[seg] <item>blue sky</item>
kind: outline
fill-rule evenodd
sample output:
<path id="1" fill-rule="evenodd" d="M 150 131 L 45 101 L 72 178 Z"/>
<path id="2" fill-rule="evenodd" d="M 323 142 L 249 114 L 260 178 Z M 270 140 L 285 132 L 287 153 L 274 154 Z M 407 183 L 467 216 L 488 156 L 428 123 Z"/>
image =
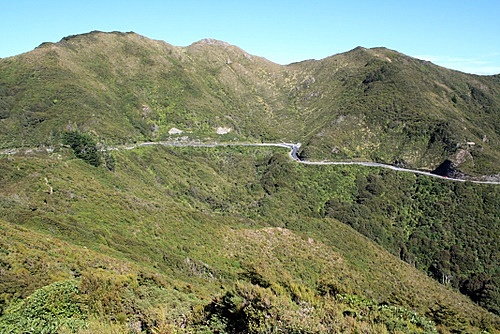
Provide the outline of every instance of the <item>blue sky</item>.
<path id="1" fill-rule="evenodd" d="M 66 36 L 95 30 L 110 31 L 133 31 L 150 38 L 163 40 L 174 45 L 185 46 L 206 37 L 219 39 L 238 46 L 251 53 L 281 64 L 310 59 L 319 59 L 349 50 L 357 46 L 371 47 L 382 46 L 422 59 L 430 60 L 436 64 L 470 73 L 485 74 L 500 74 L 500 0 L 494 0 L 397 0 L 346 0 L 342 1 L 290 0 L 255 0 L 251 1 L 239 0 L 214 1 L 206 0 L 137 0 L 80 0 L 0 0 L 0 57 L 6 57 L 29 51 L 45 41 L 56 42 Z"/>

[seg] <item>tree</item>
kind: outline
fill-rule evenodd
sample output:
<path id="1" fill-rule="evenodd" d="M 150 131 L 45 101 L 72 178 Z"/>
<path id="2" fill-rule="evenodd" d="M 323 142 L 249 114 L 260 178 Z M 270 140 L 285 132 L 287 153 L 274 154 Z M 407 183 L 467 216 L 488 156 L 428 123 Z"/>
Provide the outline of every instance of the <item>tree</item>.
<path id="1" fill-rule="evenodd" d="M 63 144 L 68 145 L 72 148 L 77 158 L 79 158 L 96 167 L 100 166 L 102 162 L 101 155 L 97 147 L 97 144 L 92 137 L 88 134 L 81 133 L 77 131 L 72 131 L 68 132 L 65 132 L 62 137 Z"/>

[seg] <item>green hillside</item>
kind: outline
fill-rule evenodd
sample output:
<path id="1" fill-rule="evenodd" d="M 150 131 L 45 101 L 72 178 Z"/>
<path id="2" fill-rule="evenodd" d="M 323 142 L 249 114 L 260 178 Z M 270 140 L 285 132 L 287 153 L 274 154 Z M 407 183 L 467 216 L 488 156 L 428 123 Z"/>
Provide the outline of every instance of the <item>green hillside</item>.
<path id="1" fill-rule="evenodd" d="M 382 48 L 369 49 L 357 48 L 351 51 L 322 60 L 298 64 L 291 67 L 309 72 L 315 82 L 298 93 L 301 100 L 305 101 L 302 106 L 306 121 L 313 132 L 308 133 L 304 155 L 317 157 L 368 158 L 372 160 L 426 168 L 437 165 L 445 158 L 453 160 L 463 171 L 481 173 L 498 173 L 498 147 L 500 96 L 498 76 L 475 76 L 450 70 Z"/>
<path id="2" fill-rule="evenodd" d="M 293 332 L 416 332 L 459 330 L 499 329 L 498 319 L 449 287 L 440 284 L 412 266 L 403 262 L 349 227 L 323 213 L 322 202 L 333 196 L 349 198 L 359 174 L 368 173 L 356 167 L 331 167 L 314 170 L 288 160 L 286 152 L 255 148 L 173 148 L 151 147 L 114 153 L 115 171 L 95 167 L 73 157 L 67 149 L 49 154 L 3 157 L 0 161 L 3 172 L 1 181 L 2 253 L 2 314 L 0 328 L 9 329 L 40 318 L 48 324 L 83 330 L 87 326 L 105 331 L 140 323 L 142 330 L 185 328 L 211 332 L 217 328 L 228 330 L 250 328 L 252 332 L 278 331 Z M 411 176 L 410 180 L 431 182 L 424 177 Z M 67 300 L 53 297 L 66 292 Z M 61 313 L 50 311 L 58 307 L 65 309 Z"/>
<path id="3" fill-rule="evenodd" d="M 285 149 L 261 146 L 171 147 L 157 145 L 129 147 L 136 142 L 168 140 L 173 143 L 302 142 L 300 158 L 314 160 L 369 160 L 430 170 L 449 158 L 461 172 L 478 177 L 499 174 L 500 77 L 478 76 L 453 71 L 382 48 L 359 48 L 332 57 L 280 66 L 221 41 L 207 39 L 182 48 L 132 33 L 92 33 L 43 44 L 31 52 L 0 60 L 0 333 L 276 333 L 500 333 L 500 271 L 497 241 L 500 234 L 500 186 L 453 181 L 371 167 L 296 164 Z"/>
<path id="4" fill-rule="evenodd" d="M 499 138 L 500 82 L 498 76 L 477 76 L 450 70 L 382 48 L 369 49 L 359 48 L 318 61 L 307 61 L 286 66 L 280 66 L 223 42 L 207 39 L 183 48 L 148 39 L 134 33 L 92 33 L 68 37 L 57 43 L 45 43 L 32 52 L 0 60 L 0 144 L 2 148 L 58 144 L 58 133 L 68 129 L 94 132 L 109 143 L 167 139 L 172 128 L 184 131 L 182 135 L 218 140 L 217 128 L 225 128 L 231 131 L 227 139 L 262 141 L 299 141 L 303 143 L 301 155 L 305 158 L 337 160 L 348 159 L 366 159 L 432 170 L 447 158 L 454 161 L 463 172 L 478 175 L 500 174 Z"/>

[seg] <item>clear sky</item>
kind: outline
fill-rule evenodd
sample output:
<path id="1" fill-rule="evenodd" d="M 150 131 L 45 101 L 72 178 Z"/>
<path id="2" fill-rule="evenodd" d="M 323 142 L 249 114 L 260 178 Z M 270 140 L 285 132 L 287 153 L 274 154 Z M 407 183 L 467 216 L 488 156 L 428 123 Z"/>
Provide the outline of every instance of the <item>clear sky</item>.
<path id="1" fill-rule="evenodd" d="M 79 0 L 0 0 L 0 57 L 7 57 L 29 51 L 45 41 L 56 42 L 66 36 L 95 30 L 108 31 L 133 31 L 150 38 L 163 40 L 173 45 L 185 46 L 206 37 L 222 40 L 240 47 L 249 53 L 283 64 L 309 59 L 318 59 L 350 50 L 357 46 L 371 47 L 382 46 L 447 67 L 470 73 L 485 74 L 500 74 L 500 0 L 343 0 L 225 0 Z"/>

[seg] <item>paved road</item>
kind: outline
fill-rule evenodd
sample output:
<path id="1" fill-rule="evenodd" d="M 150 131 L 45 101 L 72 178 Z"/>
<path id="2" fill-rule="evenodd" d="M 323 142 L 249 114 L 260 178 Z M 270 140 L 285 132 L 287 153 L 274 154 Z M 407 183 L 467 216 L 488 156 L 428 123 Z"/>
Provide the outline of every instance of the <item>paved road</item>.
<path id="1" fill-rule="evenodd" d="M 108 147 L 107 150 L 130 150 L 139 147 L 159 145 L 173 147 L 207 147 L 242 146 L 257 146 L 280 147 L 290 149 L 289 156 L 293 160 L 306 165 L 358 165 L 370 167 L 384 168 L 402 172 L 406 172 L 424 175 L 445 180 L 459 182 L 470 182 L 478 184 L 493 184 L 498 185 L 500 182 L 496 181 L 489 181 L 469 180 L 449 178 L 438 175 L 425 171 L 397 167 L 392 165 L 373 162 L 343 161 L 301 161 L 298 155 L 301 143 L 216 143 L 204 143 L 197 141 L 161 141 L 159 142 L 146 142 L 129 145 L 125 145 L 114 147 Z M 52 152 L 54 148 L 20 149 L 15 148 L 0 151 L 0 155 L 9 155 L 21 153 L 46 152 Z"/>
<path id="2" fill-rule="evenodd" d="M 289 154 L 292 159 L 300 163 L 308 165 L 359 165 L 363 166 L 372 167 L 384 168 L 393 170 L 401 172 L 407 172 L 411 173 L 424 175 L 445 180 L 451 181 L 462 182 L 466 182 L 466 181 L 479 184 L 500 184 L 500 182 L 496 181 L 488 181 L 470 180 L 458 179 L 450 178 L 431 173 L 432 172 L 411 169 L 398 167 L 391 165 L 373 162 L 344 161 L 333 162 L 331 161 L 306 161 L 302 160 L 298 157 L 298 153 L 300 148 L 300 143 L 294 144 L 283 143 L 281 144 L 267 144 L 270 146 L 275 146 L 286 147 L 290 149 L 290 153 Z"/>
<path id="3" fill-rule="evenodd" d="M 496 181 L 486 181 L 470 180 L 458 179 L 450 178 L 442 176 L 425 171 L 411 169 L 398 167 L 391 165 L 373 162 L 344 161 L 333 162 L 331 161 L 304 161 L 299 159 L 297 154 L 300 147 L 300 143 L 298 144 L 286 144 L 291 149 L 290 153 L 290 157 L 300 163 L 308 165 L 359 165 L 363 166 L 372 167 L 384 168 L 393 170 L 401 172 L 407 172 L 424 175 L 449 181 L 464 182 L 468 181 L 469 182 L 481 184 L 500 184 L 500 182 Z"/>

